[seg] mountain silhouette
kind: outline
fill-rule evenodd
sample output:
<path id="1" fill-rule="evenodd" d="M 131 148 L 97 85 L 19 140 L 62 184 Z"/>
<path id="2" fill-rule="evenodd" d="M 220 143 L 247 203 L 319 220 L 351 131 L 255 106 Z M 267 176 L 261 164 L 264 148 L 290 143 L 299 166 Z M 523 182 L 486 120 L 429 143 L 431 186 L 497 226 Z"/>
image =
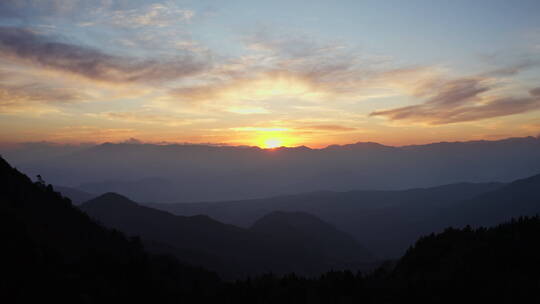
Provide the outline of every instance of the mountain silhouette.
<path id="1" fill-rule="evenodd" d="M 453 215 L 452 221 L 448 224 L 455 226 L 463 226 L 468 224 L 475 226 L 491 226 L 513 218 L 517 218 L 521 216 L 532 216 L 540 214 L 540 174 L 526 178 L 517 180 L 501 188 L 476 196 L 457 205 L 451 210 L 445 210 L 447 215 Z M 441 214 L 439 218 L 444 217 Z"/>
<path id="2" fill-rule="evenodd" d="M 343 192 L 353 190 L 396 190 L 431 187 L 462 182 L 480 183 L 493 182 L 508 182 L 540 172 L 540 137 L 525 137 L 493 141 L 454 142 L 395 147 L 366 142 L 347 145 L 335 145 L 320 149 L 313 149 L 305 147 L 266 149 L 255 147 L 198 145 L 107 143 L 75 150 L 66 148 L 64 155 L 56 154 L 46 159 L 40 158 L 30 159 L 17 157 L 21 152 L 6 154 L 14 159 L 18 168 L 32 176 L 40 174 L 50 183 L 72 187 L 92 193 L 117 192 L 140 202 L 170 203 L 251 199 L 324 190 Z"/>
<path id="3" fill-rule="evenodd" d="M 442 233 L 425 236 L 418 240 L 397 263 L 395 268 L 385 282 L 389 288 L 389 292 L 402 302 L 429 303 L 455 303 L 465 298 L 472 303 L 538 302 L 540 297 L 537 292 L 540 279 L 540 245 L 538 241 L 540 234 L 540 218 L 536 217 L 514 219 L 491 228 L 472 229 L 468 226 L 462 229 L 447 228 Z"/>
<path id="4" fill-rule="evenodd" d="M 442 229 L 439 222 L 425 223 L 427 219 L 438 215 L 462 201 L 499 188 L 505 185 L 500 183 L 486 183 L 482 184 L 464 183 L 459 183 L 429 188 L 425 188 L 396 191 L 356 191 L 342 192 L 322 191 L 295 195 L 275 197 L 264 199 L 202 203 L 156 204 L 146 204 L 150 206 L 182 215 L 206 214 L 221 221 L 249 228 L 259 218 L 271 212 L 277 211 L 296 212 L 305 212 L 316 216 L 353 236 L 359 240 L 377 256 L 388 257 L 399 257 L 419 236 Z M 443 224 L 452 224 L 446 219 Z"/>
<path id="5" fill-rule="evenodd" d="M 29 178 L 10 166 L 4 159 L 0 158 L 0 236 L 2 240 L 0 291 L 2 299 L 10 303 L 24 303 L 48 301 L 59 303 L 85 302 L 90 303 L 112 303 L 116 302 L 145 303 L 156 301 L 163 303 L 171 303 L 179 301 L 190 301 L 201 297 L 201 291 L 219 284 L 219 278 L 214 274 L 201 269 L 182 265 L 171 257 L 149 255 L 142 250 L 142 246 L 137 239 L 128 239 L 117 231 L 108 230 L 97 224 L 81 211 L 72 205 L 69 199 L 63 197 L 50 186 L 41 182 L 33 183 Z M 200 289 L 196 293 L 195 285 Z"/>
<path id="6" fill-rule="evenodd" d="M 351 238 L 347 238 L 344 233 L 340 233 L 331 226 L 311 216 L 308 217 L 317 220 L 318 226 L 305 227 L 305 236 L 297 234 L 297 242 L 291 243 L 288 235 L 277 231 L 261 233 L 257 226 L 251 229 L 246 229 L 218 222 L 205 215 L 187 216 L 177 216 L 167 212 L 139 205 L 125 197 L 114 193 L 107 193 L 85 203 L 80 206 L 82 210 L 108 227 L 114 228 L 133 236 L 140 236 L 143 240 L 166 244 L 175 248 L 174 252 L 179 259 L 193 263 L 198 262 L 189 256 L 184 256 L 184 252 L 199 252 L 206 256 L 215 258 L 220 261 L 204 260 L 197 261 L 202 265 L 217 271 L 227 276 L 237 276 L 271 271 L 277 273 L 293 272 L 311 274 L 334 268 L 349 266 L 354 262 L 358 263 L 373 262 L 373 258 L 365 253 L 366 251 Z M 325 236 L 342 237 L 333 239 L 335 248 L 307 246 L 314 243 L 307 236 L 308 232 L 312 235 L 318 233 Z M 350 256 L 338 254 L 344 248 L 348 248 Z M 309 232 L 307 228 L 317 228 Z M 305 219 L 305 215 L 299 219 Z"/>
<path id="7" fill-rule="evenodd" d="M 300 244 L 303 249 L 307 249 L 308 252 L 320 252 L 325 256 L 337 261 L 347 261 L 351 263 L 362 261 L 371 261 L 375 258 L 350 235 L 338 230 L 333 226 L 310 214 L 302 212 L 287 212 L 277 211 L 266 215 L 254 223 L 250 230 L 263 234 L 282 239 L 289 244 L 287 248 L 294 248 L 294 246 Z"/>

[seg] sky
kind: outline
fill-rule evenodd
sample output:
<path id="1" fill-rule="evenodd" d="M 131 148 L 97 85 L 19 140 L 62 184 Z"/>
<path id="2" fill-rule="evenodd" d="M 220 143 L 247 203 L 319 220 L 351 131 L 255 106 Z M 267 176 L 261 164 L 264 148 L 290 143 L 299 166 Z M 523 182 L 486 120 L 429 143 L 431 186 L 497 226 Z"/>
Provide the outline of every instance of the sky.
<path id="1" fill-rule="evenodd" d="M 0 144 L 44 141 L 57 143 L 118 142 L 131 138 L 150 143 L 204 143 L 268 147 L 304 145 L 315 148 L 329 145 L 371 141 L 389 145 L 406 145 L 445 141 L 491 140 L 512 137 L 540 135 L 540 1 L 418 1 L 244 1 L 40 0 L 2 0 L 0 4 Z"/>

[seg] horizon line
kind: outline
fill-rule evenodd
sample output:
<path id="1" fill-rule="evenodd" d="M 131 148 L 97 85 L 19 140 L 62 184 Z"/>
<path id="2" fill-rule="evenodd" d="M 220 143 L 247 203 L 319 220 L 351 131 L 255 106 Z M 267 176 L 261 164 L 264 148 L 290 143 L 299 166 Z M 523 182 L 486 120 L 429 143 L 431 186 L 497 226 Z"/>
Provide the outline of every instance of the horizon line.
<path id="1" fill-rule="evenodd" d="M 57 142 L 44 140 L 40 141 L 17 142 L 13 143 L 7 142 L 0 142 L 0 148 L 15 148 L 26 145 L 39 144 L 54 146 L 66 146 L 70 147 L 83 146 L 93 147 L 105 145 L 143 145 L 166 146 L 195 146 L 218 147 L 243 148 L 253 148 L 261 150 L 267 150 L 294 149 L 303 148 L 311 150 L 322 150 L 334 147 L 343 147 L 361 144 L 369 144 L 378 145 L 384 147 L 395 148 L 399 148 L 419 146 L 425 146 L 437 144 L 460 143 L 495 142 L 517 139 L 540 139 L 540 135 L 535 136 L 529 135 L 530 136 L 512 137 L 507 137 L 499 139 L 455 140 L 457 141 L 439 141 L 420 144 L 390 145 L 380 143 L 372 141 L 360 141 L 343 144 L 332 144 L 320 147 L 311 147 L 307 145 L 287 146 L 283 146 L 268 148 L 255 145 L 230 144 L 226 143 L 203 143 L 181 142 L 159 141 L 143 141 L 135 138 L 131 138 L 127 140 L 119 141 L 89 142 L 69 143 L 71 142 Z"/>

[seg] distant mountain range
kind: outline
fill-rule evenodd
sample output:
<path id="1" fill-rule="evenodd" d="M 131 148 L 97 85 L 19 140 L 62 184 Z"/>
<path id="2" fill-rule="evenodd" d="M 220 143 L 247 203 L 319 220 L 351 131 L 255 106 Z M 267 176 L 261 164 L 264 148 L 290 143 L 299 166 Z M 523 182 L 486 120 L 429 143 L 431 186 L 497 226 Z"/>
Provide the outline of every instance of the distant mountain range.
<path id="1" fill-rule="evenodd" d="M 142 205 L 184 216 L 206 215 L 219 221 L 240 227 L 249 228 L 259 219 L 272 212 L 305 213 L 314 215 L 353 236 L 380 258 L 392 258 L 400 256 L 420 236 L 429 233 L 439 231 L 449 226 L 479 225 L 490 226 L 515 217 L 526 215 L 531 216 L 540 212 L 540 200 L 538 190 L 540 186 L 538 175 L 506 184 L 500 183 L 459 183 L 430 188 L 424 188 L 395 191 L 353 191 L 343 192 L 323 191 L 301 194 L 249 200 L 171 204 L 147 203 Z M 58 190 L 78 204 L 87 198 L 96 196 L 73 189 L 57 186 Z"/>
<path id="2" fill-rule="evenodd" d="M 335 191 L 364 190 L 395 190 L 434 186 L 462 182 L 482 183 L 489 182 L 507 182 L 540 172 L 540 138 L 526 137 L 492 141 L 457 142 L 397 147 L 386 146 L 375 143 L 360 143 L 316 149 L 304 147 L 271 149 L 267 150 L 253 147 L 189 145 L 119 144 L 106 143 L 99 145 L 66 148 L 63 154 L 61 147 L 39 150 L 39 144 L 14 150 L 0 151 L 20 169 L 31 176 L 39 174 L 49 183 L 71 187 L 91 193 L 117 192 L 140 202 L 183 202 L 249 199 L 324 190 Z"/>
<path id="3" fill-rule="evenodd" d="M 268 272 L 281 273 L 293 272 L 312 275 L 333 269 L 358 269 L 376 261 L 374 257 L 352 237 L 336 229 L 332 226 L 311 215 L 303 213 L 288 213 L 280 212 L 267 215 L 258 221 L 249 230 L 221 223 L 204 215 L 187 216 L 178 216 L 162 211 L 142 206 L 118 194 L 107 193 L 80 205 L 81 209 L 104 225 L 127 233 L 133 236 L 139 236 L 147 243 L 150 250 L 174 254 L 182 261 L 201 266 L 218 272 L 226 277 L 240 277 Z"/>
<path id="4" fill-rule="evenodd" d="M 429 188 L 412 189 L 399 191 L 377 191 L 319 192 L 262 199 L 201 203 L 153 204 L 147 205 L 160 209 L 183 215 L 205 214 L 224 222 L 246 227 L 265 214 L 276 211 L 305 212 L 312 214 L 352 235 L 379 257 L 399 257 L 421 235 L 439 231 L 449 226 L 479 225 L 490 226 L 508 220 L 512 217 L 531 216 L 540 213 L 540 174 L 529 178 L 518 180 L 508 184 L 498 183 L 485 183 L 481 184 L 461 183 Z"/>
<path id="5" fill-rule="evenodd" d="M 463 226 L 463 225 L 482 226 L 492 226 L 502 222 L 507 221 L 511 218 L 517 218 L 521 216 L 532 216 L 540 214 L 540 174 L 517 180 L 495 190 L 478 195 L 446 210 L 444 215 L 438 217 L 450 216 L 451 220 L 448 224 Z"/>
<path id="6" fill-rule="evenodd" d="M 224 222 L 245 227 L 249 226 L 260 217 L 272 211 L 306 212 L 317 216 L 354 236 L 380 257 L 399 257 L 420 236 L 440 229 L 439 222 L 425 223 L 431 218 L 442 213 L 448 208 L 466 199 L 472 198 L 477 195 L 497 189 L 505 185 L 498 183 L 472 184 L 468 183 L 460 183 L 430 188 L 413 189 L 398 191 L 377 191 L 317 192 L 263 199 L 200 203 L 157 204 L 148 204 L 148 206 L 181 215 L 205 214 Z"/>

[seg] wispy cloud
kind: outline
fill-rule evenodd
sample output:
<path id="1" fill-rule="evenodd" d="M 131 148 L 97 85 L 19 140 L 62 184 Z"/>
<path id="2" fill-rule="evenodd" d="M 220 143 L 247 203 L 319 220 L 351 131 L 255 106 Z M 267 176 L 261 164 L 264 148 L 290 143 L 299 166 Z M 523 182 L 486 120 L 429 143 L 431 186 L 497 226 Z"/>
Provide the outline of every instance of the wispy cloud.
<path id="1" fill-rule="evenodd" d="M 297 129 L 304 130 L 311 130 L 337 132 L 341 132 L 354 131 L 358 130 L 358 128 L 350 127 L 339 125 L 334 125 L 328 124 L 326 125 L 312 125 L 300 127 L 295 128 Z"/>
<path id="2" fill-rule="evenodd" d="M 0 83 L 0 113 L 8 114 L 19 113 L 25 113 L 35 115 L 50 112 L 56 112 L 56 106 L 68 104 L 84 100 L 88 98 L 85 94 L 68 88 L 58 88 L 42 85 L 37 83 L 21 84 Z"/>
<path id="3" fill-rule="evenodd" d="M 246 127 L 235 127 L 228 129 L 233 131 L 250 132 L 287 132 L 310 131 L 317 131 L 329 133 L 334 132 L 342 132 L 357 131 L 358 128 L 339 125 L 328 124 L 322 125 L 306 125 L 284 124 L 288 126 L 278 127 L 277 126 L 271 127 L 252 126 Z"/>
<path id="4" fill-rule="evenodd" d="M 194 54 L 186 53 L 173 59 L 144 59 L 113 55 L 91 48 L 54 40 L 49 37 L 38 34 L 28 29 L 9 27 L 0 27 L 0 57 L 10 59 L 21 63 L 40 66 L 44 68 L 53 69 L 70 73 L 96 80 L 114 82 L 155 82 L 173 80 L 193 75 L 201 72 L 208 66 L 208 62 L 197 59 Z"/>
<path id="5" fill-rule="evenodd" d="M 394 121 L 399 121 L 399 120 L 437 125 L 473 121 L 489 118 L 511 115 L 530 111 L 540 109 L 540 88 L 535 88 L 530 91 L 528 96 L 520 97 L 508 97 L 484 96 L 483 94 L 493 89 L 487 84 L 487 79 L 477 78 L 464 78 L 450 81 L 444 84 L 439 88 L 437 93 L 422 104 L 372 112 L 369 116 L 381 116 Z"/>
<path id="6" fill-rule="evenodd" d="M 249 54 L 216 64 L 202 75 L 201 81 L 180 86 L 170 91 L 171 96 L 179 103 L 219 103 L 229 108 L 234 104 L 239 107 L 249 107 L 248 103 L 281 100 L 317 102 L 328 104 L 343 102 L 359 102 L 367 99 L 384 97 L 410 93 L 411 88 L 431 81 L 440 74 L 436 67 L 420 66 L 388 67 L 386 58 L 363 56 L 338 43 L 318 43 L 313 39 L 301 36 L 275 36 L 265 32 L 245 36 L 243 41 Z"/>
<path id="7" fill-rule="evenodd" d="M 232 108 L 227 108 L 226 111 L 229 112 L 239 114 L 249 115 L 256 114 L 266 114 L 270 113 L 267 109 L 259 107 L 230 107 Z"/>
<path id="8" fill-rule="evenodd" d="M 291 130 L 289 128 L 279 127 L 236 127 L 235 128 L 231 128 L 229 129 L 233 131 L 248 132 L 286 132 Z"/>
<path id="9" fill-rule="evenodd" d="M 195 11 L 178 7 L 176 4 L 169 2 L 167 3 L 155 3 L 145 6 L 128 9 L 119 9 L 115 10 L 105 9 L 99 9 L 94 11 L 93 17 L 93 21 L 86 21 L 78 23 L 81 26 L 89 26 L 106 24 L 119 27 L 135 29 L 139 29 L 143 27 L 158 27 L 158 28 L 190 22 L 195 15 Z"/>
<path id="10" fill-rule="evenodd" d="M 206 123 L 214 121 L 213 119 L 205 118 L 183 118 L 171 114 L 159 113 L 151 113 L 143 111 L 130 111 L 126 112 L 107 112 L 87 114 L 88 117 L 101 118 L 118 122 L 122 122 L 142 124 L 154 124 L 168 126 L 170 127 L 190 125 L 196 123 Z"/>

